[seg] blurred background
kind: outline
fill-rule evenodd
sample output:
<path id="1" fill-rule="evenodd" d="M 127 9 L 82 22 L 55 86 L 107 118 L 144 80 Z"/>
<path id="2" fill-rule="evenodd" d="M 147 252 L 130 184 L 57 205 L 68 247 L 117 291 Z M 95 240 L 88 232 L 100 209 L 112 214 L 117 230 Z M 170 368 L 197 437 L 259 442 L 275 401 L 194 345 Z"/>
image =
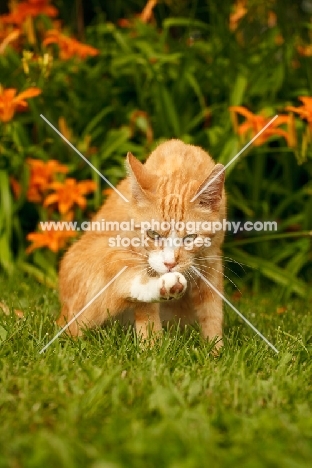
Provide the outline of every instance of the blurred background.
<path id="1" fill-rule="evenodd" d="M 311 232 L 312 220 L 312 0 L 286 2 L 281 0 L 193 1 L 176 0 L 122 1 L 86 0 L 66 1 L 28 0 L 1 2 L 0 23 L 0 271 L 8 275 L 21 270 L 52 286 L 56 285 L 58 262 L 65 249 L 78 235 L 74 232 L 40 230 L 39 221 L 82 221 L 90 218 L 110 193 L 109 186 L 40 118 L 41 113 L 95 166 L 114 184 L 125 176 L 124 161 L 128 150 L 143 161 L 160 142 L 170 138 L 179 138 L 188 143 L 202 146 L 217 161 L 226 164 L 278 113 L 279 118 L 226 170 L 226 188 L 228 195 L 228 219 L 234 221 L 277 221 L 278 232 L 253 232 L 227 233 L 225 247 L 225 271 L 234 295 L 245 289 L 255 292 L 274 287 L 284 298 L 294 294 L 305 298 L 311 288 L 312 266 Z"/>

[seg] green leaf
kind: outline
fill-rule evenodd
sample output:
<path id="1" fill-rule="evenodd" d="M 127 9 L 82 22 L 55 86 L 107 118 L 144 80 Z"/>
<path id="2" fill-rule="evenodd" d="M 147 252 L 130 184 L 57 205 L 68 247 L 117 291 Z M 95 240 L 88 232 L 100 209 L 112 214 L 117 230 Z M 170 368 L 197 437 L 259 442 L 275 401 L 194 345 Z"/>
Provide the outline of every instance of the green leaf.
<path id="1" fill-rule="evenodd" d="M 8 175 L 5 171 L 1 170 L 0 173 L 0 209 L 2 216 L 2 223 L 9 238 L 11 233 L 12 209 L 12 197 L 10 189 L 9 179 Z"/>
<path id="2" fill-rule="evenodd" d="M 236 137 L 233 136 L 226 141 L 223 147 L 223 151 L 221 153 L 218 158 L 218 162 L 225 165 L 231 161 L 232 161 L 234 157 L 238 154 L 239 148 L 238 142 Z M 228 175 L 235 167 L 238 162 L 240 157 L 244 157 L 242 153 L 236 160 L 234 160 L 232 164 L 230 164 L 226 170 L 226 174 Z"/>
<path id="3" fill-rule="evenodd" d="M 174 102 L 171 95 L 168 90 L 165 86 L 159 83 L 158 90 L 160 102 L 160 111 L 163 115 L 163 120 L 164 118 L 166 122 L 168 127 L 173 132 L 173 136 L 177 137 L 180 136 L 180 125 Z M 161 118 L 161 113 L 158 117 Z"/>
<path id="4" fill-rule="evenodd" d="M 113 111 L 113 109 L 110 105 L 109 107 L 106 107 L 93 118 L 88 124 L 85 128 L 82 134 L 82 139 L 89 134 L 92 135 L 92 132 L 97 125 L 99 125 L 100 121 L 111 112 Z"/>
<path id="5" fill-rule="evenodd" d="M 229 101 L 231 106 L 236 106 L 241 105 L 248 82 L 246 76 L 242 74 L 238 74 L 237 76 L 231 92 Z"/>
<path id="6" fill-rule="evenodd" d="M 178 27 L 178 26 L 190 28 L 197 28 L 208 31 L 210 26 L 206 23 L 196 19 L 192 18 L 185 18 L 181 17 L 179 18 L 169 18 L 164 20 L 163 23 L 163 29 L 166 30 L 170 29 L 172 27 Z"/>
<path id="7" fill-rule="evenodd" d="M 8 237 L 4 231 L 0 237 L 0 263 L 6 271 L 11 271 L 13 268 L 13 260 L 12 255 L 11 248 Z"/>
<path id="8" fill-rule="evenodd" d="M 6 338 L 8 333 L 6 329 L 2 326 L 0 324 L 0 342 L 3 341 L 5 341 Z"/>
<path id="9" fill-rule="evenodd" d="M 35 278 L 36 280 L 45 285 L 53 289 L 57 287 L 57 276 L 55 271 L 50 278 L 49 275 L 48 275 L 43 271 L 33 265 L 30 264 L 25 262 L 22 262 L 19 266 L 21 270 L 22 271 L 29 274 Z"/>
<path id="10" fill-rule="evenodd" d="M 231 253 L 236 261 L 244 263 L 253 268 L 254 268 L 266 277 L 276 283 L 282 286 L 287 288 L 292 292 L 304 298 L 308 296 L 308 288 L 306 284 L 302 281 L 294 276 L 292 272 L 283 269 L 275 265 L 268 260 L 263 259 L 259 257 L 248 254 L 237 248 L 232 248 Z"/>

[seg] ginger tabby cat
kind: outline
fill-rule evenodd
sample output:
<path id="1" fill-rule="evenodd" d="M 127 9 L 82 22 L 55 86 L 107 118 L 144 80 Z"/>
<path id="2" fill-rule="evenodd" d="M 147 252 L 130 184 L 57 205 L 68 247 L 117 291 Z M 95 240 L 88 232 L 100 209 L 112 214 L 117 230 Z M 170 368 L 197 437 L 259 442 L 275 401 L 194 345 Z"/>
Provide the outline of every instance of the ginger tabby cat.
<path id="1" fill-rule="evenodd" d="M 222 222 L 226 216 L 226 198 L 224 190 L 224 172 L 218 175 L 224 169 L 221 164 L 216 164 L 202 148 L 186 144 L 178 140 L 170 140 L 156 147 L 143 165 L 130 152 L 127 157 L 128 176 L 116 187 L 130 202 L 125 202 L 116 192 L 111 194 L 93 220 L 120 223 L 114 230 L 92 230 L 85 232 L 79 240 L 71 246 L 61 262 L 60 273 L 60 297 L 62 309 L 58 324 L 64 327 L 126 264 L 128 268 L 69 326 L 68 331 L 73 336 L 80 335 L 85 327 L 100 326 L 107 318 L 134 317 L 137 334 L 143 339 L 162 330 L 162 321 L 177 319 L 182 324 L 198 321 L 204 337 L 210 339 L 218 338 L 217 347 L 222 346 L 222 324 L 223 320 L 222 301 L 190 267 L 195 266 L 219 291 L 223 293 L 223 268 L 220 248 L 224 237 L 224 231 L 213 233 L 211 229 L 202 229 L 210 222 Z M 120 230 L 120 224 L 133 220 L 135 229 Z M 150 223 L 152 229 L 141 229 Z M 154 231 L 152 222 L 160 227 Z M 118 235 L 120 243 L 115 242 Z M 190 200 L 200 193 L 195 200 Z"/>

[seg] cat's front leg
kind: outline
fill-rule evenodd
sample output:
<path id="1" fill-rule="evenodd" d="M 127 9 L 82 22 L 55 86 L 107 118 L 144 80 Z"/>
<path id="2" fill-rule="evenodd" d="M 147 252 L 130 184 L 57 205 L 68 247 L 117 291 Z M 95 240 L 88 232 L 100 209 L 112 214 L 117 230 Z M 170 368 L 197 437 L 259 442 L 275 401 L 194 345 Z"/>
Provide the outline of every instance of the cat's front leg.
<path id="1" fill-rule="evenodd" d="M 203 337 L 209 340 L 216 340 L 215 348 L 218 349 L 223 346 L 222 336 L 223 330 L 223 303 L 221 297 L 217 294 L 203 282 L 200 283 L 201 297 L 200 303 L 196 308 L 197 319 L 200 325 Z M 222 274 L 222 266 L 221 262 L 216 263 L 215 272 L 216 272 L 214 277 L 209 279 L 221 294 L 223 293 Z"/>
<path id="2" fill-rule="evenodd" d="M 135 307 L 135 325 L 136 333 L 139 339 L 143 341 L 149 339 L 153 343 L 154 339 L 157 335 L 161 335 L 162 330 L 162 326 L 160 318 L 159 309 L 159 303 L 138 303 Z"/>
<path id="3" fill-rule="evenodd" d="M 176 300 L 181 298 L 185 292 L 187 287 L 187 282 L 185 278 L 181 273 L 175 272 L 169 272 L 157 278 L 149 277 L 144 279 L 139 275 L 134 278 L 131 284 L 131 287 L 129 300 L 149 303 L 152 302 L 160 302 L 168 300 Z"/>
<path id="4" fill-rule="evenodd" d="M 222 337 L 223 319 L 222 300 L 218 297 L 214 297 L 213 299 L 207 300 L 197 308 L 197 317 L 199 324 L 201 328 L 202 336 L 209 340 L 216 340 L 215 348 L 220 349 L 223 345 Z"/>

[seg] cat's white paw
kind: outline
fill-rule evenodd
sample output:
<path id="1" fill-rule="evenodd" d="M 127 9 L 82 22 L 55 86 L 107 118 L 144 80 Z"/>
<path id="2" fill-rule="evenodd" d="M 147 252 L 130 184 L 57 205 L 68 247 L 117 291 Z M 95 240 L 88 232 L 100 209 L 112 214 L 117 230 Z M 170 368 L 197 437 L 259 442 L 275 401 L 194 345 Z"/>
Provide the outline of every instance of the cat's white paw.
<path id="1" fill-rule="evenodd" d="M 138 275 L 134 278 L 131 284 L 130 297 L 126 298 L 131 301 L 148 302 L 160 302 L 166 300 L 179 299 L 186 292 L 187 282 L 183 275 L 177 272 L 169 272 L 158 278 L 150 278 L 147 282 L 143 283 L 140 276 Z"/>
<path id="2" fill-rule="evenodd" d="M 159 295 L 161 300 L 167 300 L 178 299 L 182 297 L 186 290 L 187 285 L 187 281 L 183 275 L 177 272 L 168 272 L 160 277 L 158 281 L 159 281 Z"/>

